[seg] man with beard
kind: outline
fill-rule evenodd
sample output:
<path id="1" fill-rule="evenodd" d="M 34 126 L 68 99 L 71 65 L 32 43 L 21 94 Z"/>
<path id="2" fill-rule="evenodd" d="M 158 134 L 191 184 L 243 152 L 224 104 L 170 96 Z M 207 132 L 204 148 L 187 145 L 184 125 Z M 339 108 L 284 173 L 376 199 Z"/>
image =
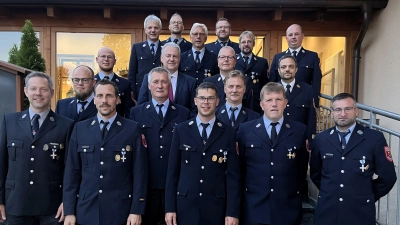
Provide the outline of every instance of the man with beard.
<path id="1" fill-rule="evenodd" d="M 147 151 L 149 155 L 149 187 L 145 213 L 142 225 L 154 225 L 164 221 L 165 209 L 165 186 L 170 146 L 176 124 L 184 121 L 190 118 L 190 114 L 188 109 L 169 100 L 168 95 L 171 84 L 171 76 L 168 70 L 162 67 L 158 67 L 151 70 L 148 76 L 148 88 L 152 94 L 150 100 L 131 109 L 130 119 L 140 123 L 141 130 L 147 140 L 152 140 L 147 143 Z M 167 43 L 167 45 L 172 44 L 179 48 L 175 43 Z M 163 48 L 167 47 L 164 44 Z"/>
<path id="2" fill-rule="evenodd" d="M 204 82 L 197 87 L 195 102 L 198 108 L 198 113 L 196 117 L 177 125 L 173 135 L 168 166 L 165 197 L 166 211 L 166 221 L 168 225 L 173 225 L 177 224 L 182 225 L 219 225 L 223 224 L 228 225 L 237 225 L 240 211 L 240 173 L 238 156 L 235 150 L 236 137 L 234 129 L 230 126 L 223 123 L 215 116 L 215 111 L 218 104 L 218 90 L 212 83 Z"/>
<path id="3" fill-rule="evenodd" d="M 231 31 L 231 26 L 227 18 L 220 18 L 216 23 L 216 31 L 215 31 L 218 38 L 215 42 L 210 43 L 206 44 L 206 49 L 213 53 L 217 54 L 221 48 L 225 46 L 229 46 L 233 48 L 235 52 L 235 53 L 239 54 L 240 52 L 239 46 L 238 43 L 233 42 L 229 39 Z"/>
<path id="4" fill-rule="evenodd" d="M 159 37 L 162 27 L 161 21 L 156 15 L 150 15 L 145 18 L 144 24 L 144 30 L 147 37 L 146 41 L 133 44 L 131 50 L 131 54 L 129 64 L 128 79 L 131 83 L 132 95 L 131 97 L 137 101 L 138 96 L 137 96 L 143 80 L 143 76 L 149 72 L 153 68 L 160 66 L 161 44 Z"/>
<path id="5" fill-rule="evenodd" d="M 168 95 L 169 99 L 173 102 L 177 104 L 185 107 L 190 110 L 190 111 L 193 116 L 197 114 L 197 109 L 194 103 L 195 92 L 196 86 L 196 80 L 192 77 L 182 73 L 178 71 L 181 56 L 179 47 L 177 44 L 169 42 L 165 44 L 162 48 L 161 56 L 161 60 L 163 67 L 168 70 L 171 75 L 171 88 Z M 144 80 L 140 89 L 138 100 L 138 104 L 141 104 L 150 101 L 152 97 L 152 93 L 149 89 L 148 74 L 144 75 Z"/>
<path id="6" fill-rule="evenodd" d="M 64 116 L 71 119 L 75 122 L 81 121 L 92 117 L 96 115 L 97 111 L 95 106 L 93 102 L 94 95 L 93 94 L 93 88 L 96 82 L 94 79 L 94 73 L 92 69 L 84 65 L 80 65 L 73 70 L 71 80 L 73 84 L 73 88 L 75 93 L 75 97 L 58 100 L 55 112 L 60 115 Z"/>
<path id="7" fill-rule="evenodd" d="M 240 70 L 248 79 L 247 85 L 248 98 L 244 101 L 245 106 L 261 114 L 260 99 L 260 92 L 263 86 L 269 81 L 267 76 L 268 68 L 268 61 L 261 57 L 254 55 L 252 51 L 255 45 L 255 38 L 254 34 L 250 31 L 244 31 L 239 38 L 239 47 L 241 51 L 236 57 L 237 61 L 235 68 L 236 70 Z"/>
<path id="8" fill-rule="evenodd" d="M 21 112 L 6 114 L 2 122 L 0 134 L 0 222 L 6 221 L 7 225 L 33 225 L 35 221 L 43 225 L 59 225 L 64 218 L 62 199 L 62 188 L 64 172 L 64 162 L 69 132 L 73 125 L 73 121 L 62 116 L 55 114 L 50 108 L 50 101 L 54 94 L 53 83 L 49 76 L 40 72 L 33 72 L 26 76 L 24 92 L 29 101 L 29 109 Z"/>
<path id="9" fill-rule="evenodd" d="M 236 62 L 235 52 L 233 48 L 228 46 L 224 46 L 219 50 L 218 57 L 218 65 L 220 73 L 214 76 L 209 77 L 204 79 L 204 82 L 209 82 L 215 85 L 218 89 L 219 104 L 216 106 L 218 107 L 225 104 L 226 100 L 224 90 L 224 81 L 227 75 L 234 69 Z"/>
<path id="10" fill-rule="evenodd" d="M 194 23 L 191 29 L 190 34 L 191 39 L 192 43 L 192 49 L 188 51 L 181 54 L 181 62 L 179 67 L 179 71 L 192 77 L 196 79 L 196 87 L 203 82 L 203 79 L 219 73 L 217 62 L 217 55 L 207 50 L 204 45 L 207 39 L 208 32 L 207 27 L 203 24 L 198 23 Z"/>
<path id="11" fill-rule="evenodd" d="M 119 76 L 112 71 L 116 63 L 115 54 L 113 50 L 107 47 L 102 47 L 98 52 L 98 56 L 96 57 L 96 61 L 99 67 L 99 73 L 95 75 L 95 80 L 98 81 L 104 79 L 110 80 L 116 84 L 119 90 L 120 98 L 120 104 L 117 105 L 117 113 L 123 117 L 128 118 L 131 108 L 134 104 L 131 97 L 131 87 L 129 81 Z"/>
<path id="12" fill-rule="evenodd" d="M 182 37 L 182 33 L 184 29 L 183 20 L 180 14 L 178 13 L 174 13 L 171 18 L 170 21 L 169 29 L 171 33 L 171 37 L 170 37 L 166 40 L 162 41 L 163 45 L 169 42 L 173 42 L 179 46 L 182 53 L 188 51 L 192 48 L 192 43 L 188 41 L 184 38 Z"/>
<path id="13" fill-rule="evenodd" d="M 224 82 L 224 90 L 226 98 L 226 103 L 219 108 L 216 113 L 217 117 L 223 122 L 227 124 L 231 125 L 237 130 L 241 123 L 259 118 L 260 114 L 253 111 L 243 106 L 242 102 L 244 94 L 246 91 L 246 77 L 238 70 L 233 70 L 225 77 Z"/>
<path id="14" fill-rule="evenodd" d="M 289 48 L 284 52 L 276 54 L 273 59 L 271 64 L 270 75 L 270 81 L 279 82 L 280 78 L 278 71 L 279 60 L 284 54 L 289 54 L 295 57 L 298 65 L 298 70 L 295 77 L 298 81 L 306 83 L 312 86 L 313 92 L 313 98 L 315 107 L 319 107 L 319 98 L 321 86 L 322 73 L 320 67 L 320 61 L 316 52 L 311 51 L 307 50 L 302 47 L 302 42 L 304 35 L 301 26 L 297 24 L 291 24 L 286 31 L 286 38 Z"/>
<path id="15" fill-rule="evenodd" d="M 64 179 L 63 199 L 65 219 L 64 225 L 84 224 L 89 225 L 106 225 L 110 224 L 121 225 L 139 225 L 141 221 L 141 215 L 144 214 L 147 190 L 147 178 L 148 172 L 146 144 L 145 140 L 141 138 L 139 124 L 133 121 L 124 118 L 117 114 L 116 106 L 119 101 L 118 88 L 112 81 L 104 79 L 97 82 L 94 91 L 94 103 L 98 111 L 97 115 L 91 119 L 76 123 L 70 139 Z"/>
<path id="16" fill-rule="evenodd" d="M 382 133 L 378 131 L 362 126 L 356 122 L 358 111 L 354 97 L 350 94 L 346 93 L 342 93 L 333 97 L 331 101 L 331 116 L 336 126 L 328 129 L 317 135 L 313 142 L 312 153 L 310 161 L 310 175 L 312 180 L 319 190 L 319 195 L 314 218 L 314 224 L 319 225 L 331 225 L 335 224 L 348 225 L 358 224 L 369 225 L 375 225 L 375 215 L 376 211 L 375 206 L 375 202 L 388 193 L 392 188 L 396 181 L 396 175 L 392 156 L 390 150 Z"/>

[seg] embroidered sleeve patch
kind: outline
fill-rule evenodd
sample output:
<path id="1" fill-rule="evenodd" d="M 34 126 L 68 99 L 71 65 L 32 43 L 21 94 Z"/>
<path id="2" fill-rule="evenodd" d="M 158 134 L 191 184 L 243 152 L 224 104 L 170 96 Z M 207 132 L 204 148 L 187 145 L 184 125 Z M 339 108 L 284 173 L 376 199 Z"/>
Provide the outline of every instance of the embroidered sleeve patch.
<path id="1" fill-rule="evenodd" d="M 390 148 L 387 146 L 385 146 L 384 149 L 386 159 L 390 162 L 393 162 L 393 160 Z"/>
<path id="2" fill-rule="evenodd" d="M 147 148 L 147 144 L 144 134 L 141 134 L 142 142 L 143 146 L 146 148 Z"/>

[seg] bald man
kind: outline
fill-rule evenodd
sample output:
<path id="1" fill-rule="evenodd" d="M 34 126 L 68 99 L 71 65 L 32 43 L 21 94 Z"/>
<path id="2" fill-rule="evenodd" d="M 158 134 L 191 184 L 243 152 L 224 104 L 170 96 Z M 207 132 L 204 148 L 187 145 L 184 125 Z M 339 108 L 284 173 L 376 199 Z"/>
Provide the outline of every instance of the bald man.
<path id="1" fill-rule="evenodd" d="M 95 75 L 95 81 L 99 81 L 103 79 L 107 79 L 113 82 L 117 85 L 121 102 L 121 103 L 117 105 L 117 112 L 121 117 L 129 118 L 130 108 L 134 106 L 131 96 L 131 87 L 130 82 L 126 79 L 117 75 L 117 74 L 112 71 L 116 63 L 115 54 L 113 50 L 107 47 L 102 47 L 98 52 L 96 59 L 97 64 L 98 62 L 99 69 L 99 73 Z"/>

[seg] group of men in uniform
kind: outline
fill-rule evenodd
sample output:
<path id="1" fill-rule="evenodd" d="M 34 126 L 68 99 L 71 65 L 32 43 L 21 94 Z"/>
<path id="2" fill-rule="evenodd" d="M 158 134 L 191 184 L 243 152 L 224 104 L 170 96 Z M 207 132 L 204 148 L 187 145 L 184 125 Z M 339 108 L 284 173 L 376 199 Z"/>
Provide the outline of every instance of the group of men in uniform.
<path id="1" fill-rule="evenodd" d="M 192 43 L 182 38 L 183 22 L 180 14 L 174 14 L 170 21 L 171 37 L 162 43 L 159 39 L 161 20 L 152 14 L 143 21 L 147 40 L 132 46 L 128 81 L 113 72 L 116 59 L 112 49 L 104 47 L 99 50 L 96 60 L 100 69 L 96 76 L 91 68 L 82 65 L 75 68 L 71 76 L 75 97 L 57 101 L 56 114 L 49 108 L 54 92 L 52 81 L 46 74 L 34 72 L 26 77 L 24 91 L 30 102 L 29 110 L 5 115 L 0 129 L 0 218 L 11 225 L 40 223 L 46 224 L 87 225 L 120 225 L 193 224 L 262 225 L 300 224 L 304 183 L 309 163 L 309 149 L 311 149 L 310 174 L 313 181 L 320 190 L 314 224 L 374 224 L 375 202 L 390 191 L 396 180 L 392 156 L 382 133 L 362 127 L 355 122 L 358 111 L 354 97 L 345 93 L 335 96 L 332 101 L 332 117 L 336 126 L 314 137 L 321 76 L 318 55 L 301 47 L 303 35 L 300 25 L 293 24 L 287 30 L 288 51 L 275 55 L 268 78 L 268 61 L 253 54 L 255 35 L 247 30 L 240 35 L 238 44 L 229 40 L 230 24 L 224 17 L 216 22 L 217 41 L 206 45 L 208 30 L 204 24 L 194 23 L 190 32 Z"/>

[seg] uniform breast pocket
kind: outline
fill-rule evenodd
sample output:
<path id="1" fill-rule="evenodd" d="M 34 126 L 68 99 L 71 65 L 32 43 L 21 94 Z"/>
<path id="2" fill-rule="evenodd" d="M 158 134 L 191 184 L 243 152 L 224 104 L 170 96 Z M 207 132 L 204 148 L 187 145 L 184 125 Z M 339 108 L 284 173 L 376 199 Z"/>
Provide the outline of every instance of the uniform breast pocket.
<path id="1" fill-rule="evenodd" d="M 291 163 L 299 162 L 299 160 L 295 160 L 300 158 L 300 148 L 298 144 L 286 144 L 286 151 L 284 152 L 286 160 L 290 162 Z"/>
<path id="2" fill-rule="evenodd" d="M 261 158 L 259 157 L 262 152 L 262 142 L 256 142 L 248 141 L 250 142 L 246 143 L 246 149 L 245 154 L 246 158 L 253 159 L 257 161 Z"/>
<path id="3" fill-rule="evenodd" d="M 9 158 L 12 161 L 17 161 L 21 158 L 20 155 L 21 153 L 22 155 L 23 145 L 23 141 L 17 140 L 8 140 L 7 143 Z"/>
<path id="4" fill-rule="evenodd" d="M 212 156 L 211 157 L 211 161 L 214 162 L 214 165 L 225 165 L 229 157 L 230 152 L 228 148 L 226 147 L 216 147 L 218 148 L 214 148 L 212 152 L 213 152 Z"/>
<path id="5" fill-rule="evenodd" d="M 373 164 L 371 159 L 372 157 L 365 155 L 367 156 L 358 156 L 353 158 L 353 164 L 352 162 L 353 172 L 356 174 L 362 176 L 372 176 L 374 172 Z"/>
<path id="6" fill-rule="evenodd" d="M 313 63 L 311 62 L 305 62 L 307 63 L 302 63 L 297 66 L 301 69 L 308 69 L 312 70 L 313 68 Z"/>
<path id="7" fill-rule="evenodd" d="M 139 63 L 142 68 L 149 62 L 147 61 L 149 61 L 147 56 L 143 56 L 139 57 Z"/>
<path id="8" fill-rule="evenodd" d="M 130 145 L 114 145 L 109 147 L 113 149 L 114 156 L 114 160 L 113 166 L 123 166 L 129 164 L 128 161 L 130 162 L 129 157 L 131 156 L 131 152 L 132 150 Z"/>
<path id="9" fill-rule="evenodd" d="M 83 167 L 89 167 L 93 166 L 94 158 L 94 145 L 80 145 L 82 146 L 78 146 L 78 150 L 77 151 L 80 155 Z"/>
<path id="10" fill-rule="evenodd" d="M 182 71 L 184 72 L 191 71 L 191 67 L 187 66 L 186 66 L 184 67 L 183 67 Z"/>
<path id="11" fill-rule="evenodd" d="M 325 174 L 329 174 L 333 173 L 333 168 L 331 167 L 335 167 L 333 165 L 334 155 L 330 153 L 324 153 L 326 154 L 321 156 L 322 162 L 322 169 L 323 167 L 322 173 Z"/>
<path id="12" fill-rule="evenodd" d="M 182 164 L 185 165 L 190 166 L 191 164 L 191 155 L 195 154 L 196 149 L 196 145 L 190 144 L 181 144 L 179 148 L 180 152 L 181 152 L 181 156 Z"/>
<path id="13" fill-rule="evenodd" d="M 305 102 L 298 102 L 300 103 L 296 103 L 296 107 L 302 109 L 300 108 L 308 109 L 309 107 L 309 105 Z"/>

